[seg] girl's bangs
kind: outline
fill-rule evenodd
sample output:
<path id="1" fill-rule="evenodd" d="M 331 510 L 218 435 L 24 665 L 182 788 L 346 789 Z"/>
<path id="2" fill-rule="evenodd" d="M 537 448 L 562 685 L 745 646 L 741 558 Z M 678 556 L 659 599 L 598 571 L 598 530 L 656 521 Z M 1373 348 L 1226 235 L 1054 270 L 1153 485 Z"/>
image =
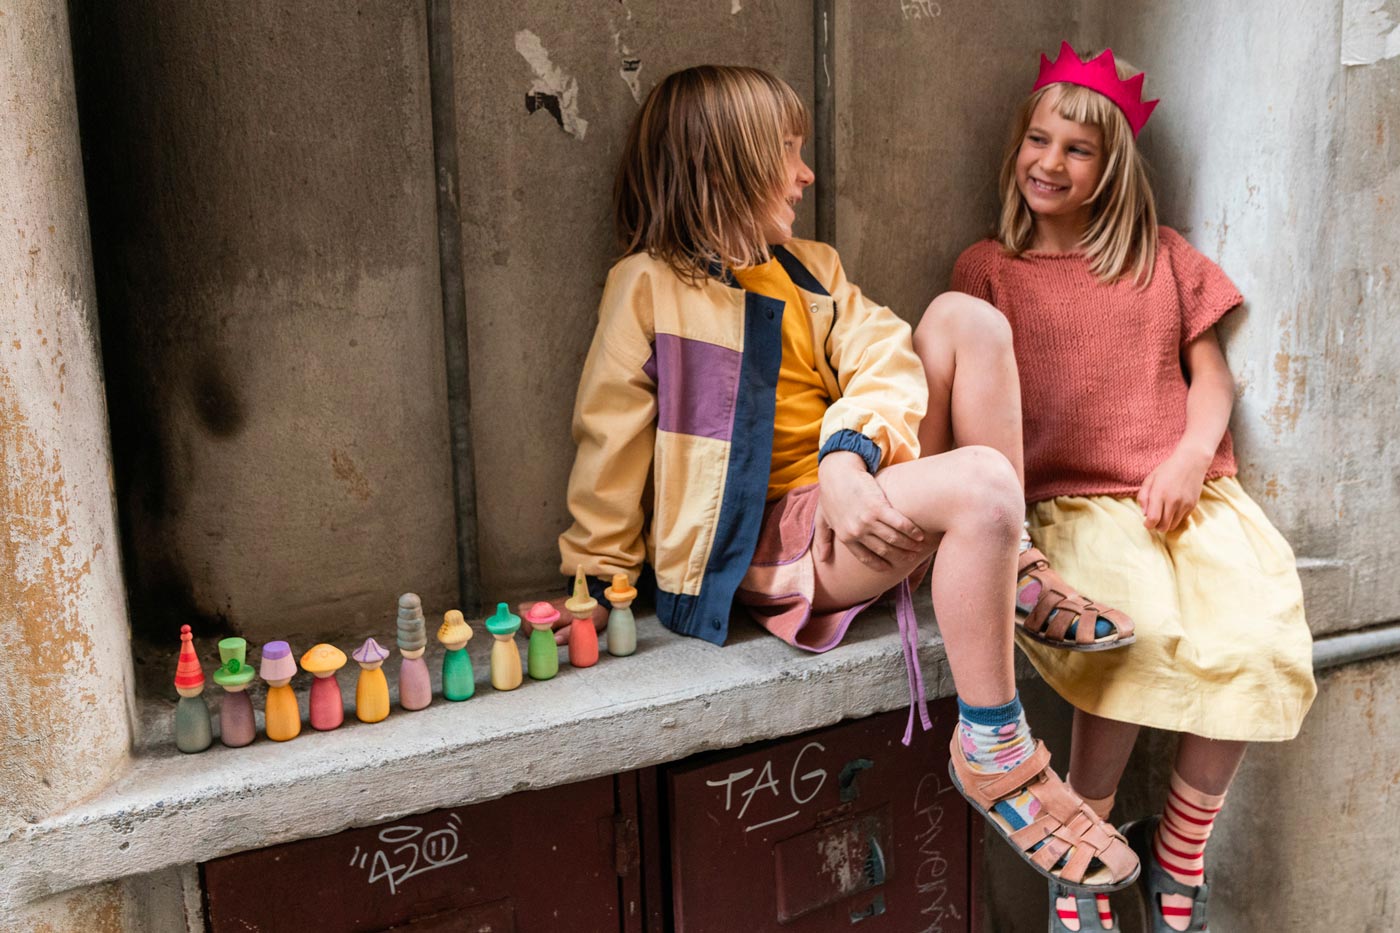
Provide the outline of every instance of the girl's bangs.
<path id="1" fill-rule="evenodd" d="M 1073 84 L 1063 83 L 1056 85 L 1059 89 L 1059 94 L 1054 104 L 1054 109 L 1062 118 L 1076 122 L 1095 126 L 1101 129 L 1107 135 L 1116 120 L 1126 120 L 1113 102 L 1103 95 L 1094 90 Z"/>

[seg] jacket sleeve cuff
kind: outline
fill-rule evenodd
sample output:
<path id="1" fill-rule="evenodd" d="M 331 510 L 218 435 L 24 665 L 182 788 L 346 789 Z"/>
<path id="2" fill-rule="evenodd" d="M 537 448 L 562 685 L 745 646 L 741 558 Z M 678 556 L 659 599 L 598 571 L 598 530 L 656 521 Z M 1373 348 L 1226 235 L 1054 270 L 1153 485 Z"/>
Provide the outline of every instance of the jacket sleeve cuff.
<path id="1" fill-rule="evenodd" d="M 869 473 L 874 474 L 878 471 L 881 460 L 881 451 L 874 441 L 862 433 L 849 429 L 843 429 L 832 434 L 821 448 L 818 455 L 818 462 L 830 453 L 837 451 L 846 451 L 858 454 L 865 462 Z"/>

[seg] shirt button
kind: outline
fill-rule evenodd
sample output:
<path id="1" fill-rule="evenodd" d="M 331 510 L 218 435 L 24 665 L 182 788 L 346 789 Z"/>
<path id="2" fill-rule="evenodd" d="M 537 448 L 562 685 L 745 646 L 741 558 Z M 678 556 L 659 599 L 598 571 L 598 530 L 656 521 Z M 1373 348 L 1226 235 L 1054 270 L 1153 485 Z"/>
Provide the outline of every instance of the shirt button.
<path id="1" fill-rule="evenodd" d="M 818 307 L 816 303 L 812 303 L 810 306 L 810 312 L 814 314 L 818 312 Z"/>
<path id="2" fill-rule="evenodd" d="M 774 317 L 774 313 L 772 310 L 768 310 L 766 313 L 768 319 L 773 321 Z"/>
<path id="3" fill-rule="evenodd" d="M 713 628 L 717 630 L 722 628 L 722 621 L 718 618 L 714 618 L 711 623 Z"/>

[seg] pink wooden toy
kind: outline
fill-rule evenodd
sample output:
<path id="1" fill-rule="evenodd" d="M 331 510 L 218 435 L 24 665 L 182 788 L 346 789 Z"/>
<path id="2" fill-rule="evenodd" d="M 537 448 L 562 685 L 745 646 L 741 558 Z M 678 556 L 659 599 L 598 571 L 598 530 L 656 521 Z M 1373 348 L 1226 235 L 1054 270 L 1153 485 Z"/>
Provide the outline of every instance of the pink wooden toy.
<path id="1" fill-rule="evenodd" d="M 343 700 L 336 674 L 346 663 L 347 659 L 343 651 L 329 644 L 322 643 L 316 645 L 301 657 L 301 667 L 314 676 L 310 697 L 310 724 L 318 731 L 330 731 L 340 726 L 344 718 Z"/>
<path id="2" fill-rule="evenodd" d="M 220 737 L 223 744 L 229 747 L 242 747 L 251 743 L 255 736 L 255 721 L 252 703 L 246 688 L 255 676 L 252 666 L 246 663 L 247 641 L 240 637 L 228 637 L 220 640 L 218 644 L 222 666 L 213 674 L 214 681 L 226 691 L 220 709 Z"/>
<path id="3" fill-rule="evenodd" d="M 210 716 L 207 705 L 202 695 L 205 683 L 204 675 L 193 646 L 190 625 L 181 625 L 181 646 L 174 683 L 180 697 L 176 710 L 175 733 L 177 749 L 187 753 L 199 752 L 208 748 L 212 742 L 212 730 Z"/>
<path id="4" fill-rule="evenodd" d="M 356 693 L 356 715 L 362 722 L 371 723 L 382 721 L 388 716 L 390 708 L 387 680 L 381 668 L 389 653 L 372 638 L 367 638 L 363 645 L 353 653 L 352 657 L 361 667 Z"/>
<path id="5" fill-rule="evenodd" d="M 594 666 L 599 658 L 598 636 L 592 614 L 599 603 L 589 593 L 585 576 L 582 567 L 577 567 L 573 596 L 565 604 L 565 609 L 573 615 L 574 621 L 570 626 L 568 642 L 570 666 L 580 668 Z"/>
<path id="6" fill-rule="evenodd" d="M 397 644 L 402 658 L 399 679 L 400 705 L 406 710 L 419 710 L 428 706 L 432 699 L 431 679 L 424 655 L 426 648 L 426 629 L 420 598 L 414 593 L 405 593 L 399 598 L 397 624 Z"/>
<path id="7" fill-rule="evenodd" d="M 300 713 L 296 697 L 289 684 L 298 667 L 287 642 L 279 640 L 263 645 L 259 674 L 268 684 L 265 713 L 265 727 L 268 738 L 277 741 L 288 741 L 299 735 L 301 726 Z"/>
<path id="8" fill-rule="evenodd" d="M 530 629 L 527 653 L 527 665 L 529 676 L 536 680 L 549 680 L 557 674 L 559 662 L 558 657 L 558 647 L 554 638 L 552 626 L 560 617 L 560 613 L 550 603 L 541 601 L 535 603 L 525 612 L 524 621 Z"/>

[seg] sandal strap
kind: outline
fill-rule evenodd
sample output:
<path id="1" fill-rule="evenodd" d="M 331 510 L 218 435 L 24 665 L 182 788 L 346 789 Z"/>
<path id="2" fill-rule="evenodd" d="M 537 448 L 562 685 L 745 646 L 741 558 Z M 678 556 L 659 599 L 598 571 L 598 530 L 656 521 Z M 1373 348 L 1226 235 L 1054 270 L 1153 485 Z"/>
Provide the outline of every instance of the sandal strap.
<path id="1" fill-rule="evenodd" d="M 980 772 L 973 770 L 960 749 L 951 757 L 959 779 L 965 790 L 983 809 L 990 810 L 994 804 L 1009 797 L 1023 787 L 1037 782 L 1050 763 L 1050 753 L 1043 741 L 1037 740 L 1035 750 L 1017 766 L 1006 772 Z"/>
<path id="2" fill-rule="evenodd" d="M 1117 638 L 1125 639 L 1133 634 L 1134 626 L 1131 620 L 1120 611 L 1099 606 L 1070 587 L 1050 566 L 1042 552 L 1033 547 L 1021 553 L 1018 562 L 1018 579 L 1029 576 L 1041 584 L 1042 590 L 1033 610 L 1022 624 L 1024 628 L 1053 641 L 1067 641 L 1066 634 L 1071 626 L 1078 622 L 1074 642 L 1083 645 L 1096 642 L 1096 622 L 1101 617 L 1115 627 Z"/>

